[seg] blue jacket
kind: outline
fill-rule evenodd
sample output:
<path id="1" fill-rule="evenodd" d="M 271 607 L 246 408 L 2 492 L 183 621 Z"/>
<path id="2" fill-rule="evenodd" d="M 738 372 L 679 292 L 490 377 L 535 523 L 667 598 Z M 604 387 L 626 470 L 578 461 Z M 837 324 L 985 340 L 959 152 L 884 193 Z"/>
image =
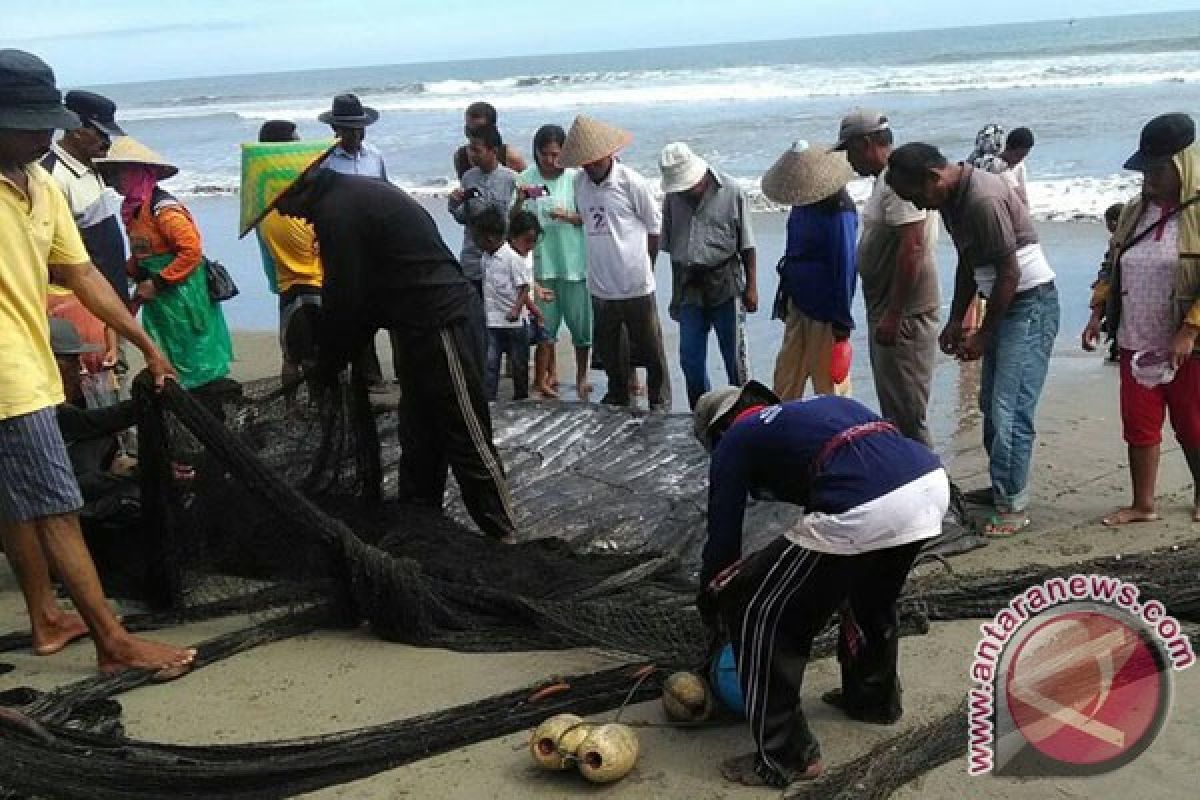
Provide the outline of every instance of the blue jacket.
<path id="1" fill-rule="evenodd" d="M 882 419 L 855 399 L 825 395 L 768 407 L 733 424 L 719 440 L 711 459 L 708 513 L 708 539 L 704 549 L 701 579 L 705 582 L 741 557 L 743 520 L 749 492 L 768 494 L 771 499 L 803 506 L 807 512 L 840 513 L 883 496 L 941 467 L 939 457 L 926 447 L 895 432 L 877 432 L 845 444 L 813 475 L 812 464 L 832 437 L 852 427 Z"/>
<path id="2" fill-rule="evenodd" d="M 831 323 L 848 331 L 855 327 L 850 310 L 857 279 L 856 263 L 857 211 L 845 190 L 838 195 L 816 204 L 794 207 L 788 218 L 785 256 L 780 264 L 780 292 L 790 300 L 798 311 L 815 320 Z"/>

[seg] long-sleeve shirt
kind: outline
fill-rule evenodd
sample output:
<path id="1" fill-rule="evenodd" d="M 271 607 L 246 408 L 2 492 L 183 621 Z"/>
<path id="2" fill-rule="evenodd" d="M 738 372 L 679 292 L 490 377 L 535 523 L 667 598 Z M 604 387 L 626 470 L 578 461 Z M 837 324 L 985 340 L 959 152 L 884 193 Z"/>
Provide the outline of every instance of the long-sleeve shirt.
<path id="1" fill-rule="evenodd" d="M 429 213 L 403 190 L 387 182 L 322 170 L 314 177 L 309 211 L 322 256 L 324 275 L 319 343 L 322 366 L 334 372 L 354 354 L 355 337 L 366 331 L 370 336 L 377 328 L 409 327 L 435 329 L 467 317 L 472 305 L 473 292 L 452 252 L 448 249 Z"/>
<path id="2" fill-rule="evenodd" d="M 766 407 L 757 413 L 736 421 L 719 440 L 711 459 L 708 513 L 708 537 L 703 554 L 702 581 L 706 581 L 741 557 L 743 519 L 749 494 L 767 495 L 771 499 L 801 506 L 809 513 L 839 514 L 868 503 L 941 468 L 939 459 L 931 450 L 895 431 L 877 432 L 854 440 L 834 450 L 828 460 L 814 470 L 814 464 L 829 441 L 842 432 L 862 424 L 882 421 L 878 415 L 853 399 L 828 395 Z"/>
<path id="3" fill-rule="evenodd" d="M 854 328 L 851 310 L 857 276 L 855 255 L 856 251 L 857 215 L 852 202 L 847 195 L 835 204 L 829 201 L 793 208 L 788 219 L 786 252 L 780 267 L 780 290 L 799 312 L 812 319 L 829 323 L 848 331 Z"/>
<path id="4" fill-rule="evenodd" d="M 386 166 L 382 155 L 378 149 L 366 142 L 362 142 L 358 151 L 352 154 L 343 149 L 340 145 L 334 148 L 321 167 L 343 174 L 363 176 L 387 180 Z"/>

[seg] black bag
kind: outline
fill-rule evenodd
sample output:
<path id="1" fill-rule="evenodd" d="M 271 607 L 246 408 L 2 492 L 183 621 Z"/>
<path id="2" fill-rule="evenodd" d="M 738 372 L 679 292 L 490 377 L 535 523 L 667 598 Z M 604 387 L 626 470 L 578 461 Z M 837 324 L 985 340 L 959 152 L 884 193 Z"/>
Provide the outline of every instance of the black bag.
<path id="1" fill-rule="evenodd" d="M 204 266 L 206 274 L 208 292 L 210 299 L 214 302 L 219 303 L 227 301 L 238 295 L 240 291 L 225 266 L 216 260 L 204 256 Z"/>

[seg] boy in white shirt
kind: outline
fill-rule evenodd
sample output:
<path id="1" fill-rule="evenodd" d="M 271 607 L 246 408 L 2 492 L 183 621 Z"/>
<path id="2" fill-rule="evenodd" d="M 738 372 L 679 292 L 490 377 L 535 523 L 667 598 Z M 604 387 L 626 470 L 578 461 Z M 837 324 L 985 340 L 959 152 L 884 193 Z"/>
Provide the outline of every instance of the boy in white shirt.
<path id="1" fill-rule="evenodd" d="M 489 401 L 497 398 L 502 353 L 507 354 L 512 370 L 515 401 L 528 398 L 528 371 L 529 339 L 523 312 L 528 308 L 533 315 L 538 313 L 531 297 L 533 278 L 532 261 L 529 257 L 542 231 L 535 215 L 528 212 L 517 212 L 508 227 L 504 216 L 498 209 L 487 209 L 472 221 L 472 236 L 483 252 L 482 263 L 484 302 L 488 329 L 485 388 Z M 509 242 L 505 241 L 506 227 L 509 234 Z"/>

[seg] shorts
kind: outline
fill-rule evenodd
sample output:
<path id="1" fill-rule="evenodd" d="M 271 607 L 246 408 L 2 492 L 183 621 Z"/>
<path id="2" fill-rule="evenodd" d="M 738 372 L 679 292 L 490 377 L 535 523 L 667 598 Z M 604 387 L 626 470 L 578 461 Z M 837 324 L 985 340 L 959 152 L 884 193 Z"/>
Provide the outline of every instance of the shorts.
<path id="1" fill-rule="evenodd" d="M 571 333 L 573 345 L 578 348 L 592 347 L 593 314 L 591 297 L 586 280 L 548 279 L 539 284 L 555 293 L 555 299 L 550 302 L 539 301 L 538 305 L 544 316 L 544 323 L 547 335 L 552 340 L 556 338 L 560 327 L 565 322 Z"/>
<path id="2" fill-rule="evenodd" d="M 322 297 L 318 291 L 289 292 L 282 296 L 280 302 L 280 344 L 284 362 L 294 365 L 315 362 L 317 355 L 317 330 Z"/>
<path id="3" fill-rule="evenodd" d="M 1145 388 L 1133 378 L 1131 367 L 1133 351 L 1122 348 L 1120 352 L 1120 407 L 1123 435 L 1127 444 L 1134 447 L 1151 447 L 1161 443 L 1163 425 L 1168 411 L 1177 440 L 1184 449 L 1200 448 L 1200 383 L 1200 357 L 1194 355 L 1182 365 L 1170 383 L 1152 388 Z"/>
<path id="4" fill-rule="evenodd" d="M 0 522 L 28 522 L 40 518 L 78 512 L 83 506 L 83 499 L 58 425 L 56 408 L 51 407 L 0 421 Z"/>
<path id="5" fill-rule="evenodd" d="M 555 342 L 555 338 L 550 336 L 546 328 L 531 317 L 528 321 L 528 340 L 530 345 L 546 344 Z"/>

